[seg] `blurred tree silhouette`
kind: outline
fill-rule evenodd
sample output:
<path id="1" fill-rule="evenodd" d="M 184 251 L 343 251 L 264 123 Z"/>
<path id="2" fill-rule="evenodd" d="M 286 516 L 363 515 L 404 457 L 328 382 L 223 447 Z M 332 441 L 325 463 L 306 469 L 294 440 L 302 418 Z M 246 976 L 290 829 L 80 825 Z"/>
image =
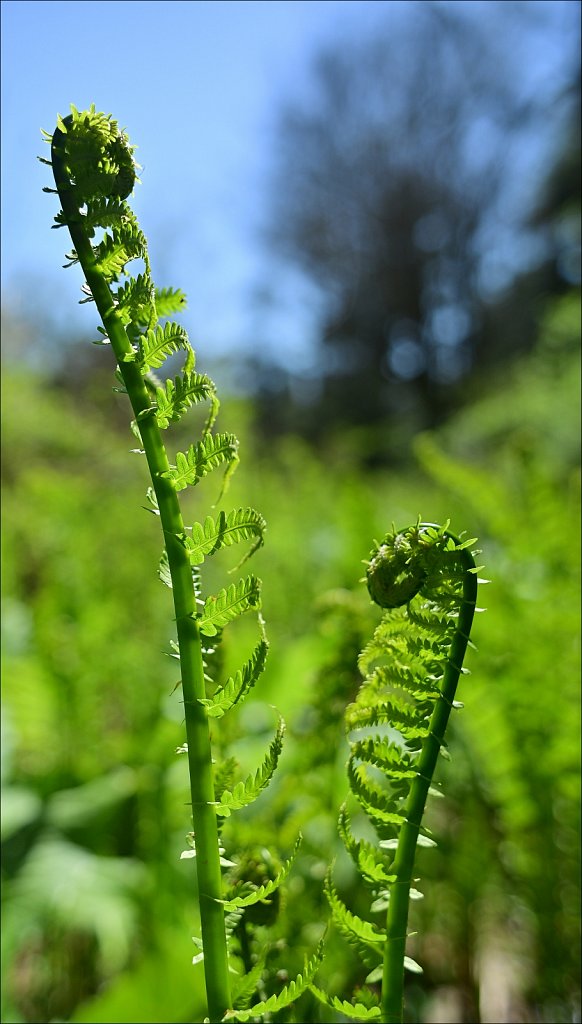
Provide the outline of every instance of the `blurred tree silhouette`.
<path id="1" fill-rule="evenodd" d="M 541 177 L 534 169 L 540 153 L 532 142 L 543 126 L 552 125 L 552 146 L 563 146 L 577 89 L 577 68 L 565 52 L 561 74 L 522 81 L 533 59 L 543 65 L 545 33 L 551 33 L 547 5 L 516 4 L 448 5 L 428 3 L 407 5 L 405 21 L 392 17 L 388 30 L 375 38 L 322 52 L 316 62 L 312 99 L 289 106 L 280 117 L 272 223 L 267 236 L 271 249 L 315 283 L 323 295 L 319 359 L 322 382 L 316 416 L 320 429 L 340 424 L 369 425 L 407 421 L 409 436 L 418 428 L 437 425 L 460 400 L 460 386 L 474 371 L 496 365 L 534 346 L 536 331 L 536 294 L 555 288 L 552 233 L 547 230 L 546 210 L 532 217 Z M 280 394 L 267 410 L 270 425 L 282 420 Z M 303 407 L 300 418 L 310 432 L 315 427 Z M 564 174 L 561 180 L 569 189 L 573 182 Z M 566 13 L 577 17 L 578 4 Z M 271 369 L 264 378 L 273 387 Z"/>

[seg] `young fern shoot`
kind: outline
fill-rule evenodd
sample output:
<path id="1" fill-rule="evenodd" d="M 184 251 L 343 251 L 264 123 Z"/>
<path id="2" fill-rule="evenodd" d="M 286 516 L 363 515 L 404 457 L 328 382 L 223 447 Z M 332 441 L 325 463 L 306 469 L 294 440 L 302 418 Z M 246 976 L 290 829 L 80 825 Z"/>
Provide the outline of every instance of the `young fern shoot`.
<path id="1" fill-rule="evenodd" d="M 282 719 L 261 767 L 231 789 L 215 792 L 210 724 L 243 700 L 263 672 L 268 646 L 259 612 L 261 604 L 260 581 L 251 574 L 208 597 L 201 594 L 200 565 L 218 550 L 239 542 L 251 543 L 244 560 L 262 545 L 266 523 L 258 511 L 247 507 L 219 513 L 187 528 L 183 521 L 179 493 L 218 467 L 225 468 L 225 481 L 238 463 L 238 441 L 232 434 L 212 432 L 219 404 L 213 381 L 195 370 L 195 355 L 183 326 L 166 319 L 184 308 L 185 296 L 178 289 L 155 289 L 151 276 L 147 242 L 127 201 L 137 177 L 132 145 L 112 117 L 91 109 L 81 112 L 71 105 L 71 115 L 59 119 L 53 135 L 43 134 L 52 147 L 50 160 L 61 205 L 55 226 L 68 228 L 74 247 L 67 265 L 80 264 L 85 278 L 83 302 L 94 301 L 102 320 L 101 343 L 110 345 L 118 365 L 117 378 L 130 401 L 134 417 L 132 428 L 147 462 L 152 485 L 148 493 L 152 510 L 159 518 L 165 545 L 158 575 L 172 591 L 185 718 L 193 824 L 193 838 L 198 884 L 208 1016 L 213 1023 L 237 1012 L 236 991 L 231 992 L 225 912 L 241 913 L 274 892 L 290 868 L 291 860 L 267 887 L 251 886 L 242 897 L 223 892 L 220 828 L 224 818 L 253 801 L 268 784 L 276 768 L 285 731 Z M 207 656 L 229 622 L 250 609 L 259 615 L 259 640 L 247 663 L 210 696 L 206 688 Z M 162 433 L 194 404 L 208 402 L 209 413 L 200 439 L 170 461 Z M 183 372 L 161 384 L 153 372 L 176 352 L 184 355 Z M 315 961 L 309 973 L 288 985 L 276 1000 L 277 1009 L 289 1003 L 313 979 Z M 127 265 L 136 258 L 142 260 L 144 271 L 132 276 Z M 243 1004 L 248 1006 L 248 983 Z"/>
<path id="2" fill-rule="evenodd" d="M 354 915 L 341 900 L 329 872 L 325 885 L 334 923 L 370 969 L 367 982 L 381 982 L 381 1000 L 365 989 L 356 1005 L 329 996 L 314 984 L 311 988 L 323 1003 L 351 1018 L 401 1024 L 403 1017 L 404 969 L 421 970 L 406 954 L 409 899 L 421 895 L 413 889 L 413 870 L 417 846 L 436 846 L 422 820 L 439 753 L 446 752 L 444 737 L 451 710 L 459 706 L 455 696 L 474 615 L 478 580 L 470 540 L 461 542 L 446 529 L 419 522 L 414 527 L 388 534 L 372 553 L 366 576 L 371 598 L 385 610 L 370 642 L 363 650 L 358 661 L 364 679 L 354 703 L 347 708 L 345 719 L 350 746 L 348 773 L 351 792 L 377 832 L 376 844 L 354 836 L 346 804 L 340 810 L 339 829 L 344 845 L 373 896 L 372 911 L 387 914 L 384 927 Z"/>

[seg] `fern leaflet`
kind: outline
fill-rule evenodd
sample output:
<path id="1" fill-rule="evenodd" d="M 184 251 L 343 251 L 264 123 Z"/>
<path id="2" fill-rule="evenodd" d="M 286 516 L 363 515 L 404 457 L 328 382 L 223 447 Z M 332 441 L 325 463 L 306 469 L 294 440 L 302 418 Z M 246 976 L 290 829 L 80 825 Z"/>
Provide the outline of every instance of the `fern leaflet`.
<path id="1" fill-rule="evenodd" d="M 206 636 L 214 636 L 227 624 L 249 609 L 260 610 L 260 582 L 255 576 L 250 575 L 245 579 L 240 580 L 237 584 L 233 583 L 227 588 L 220 591 L 216 596 L 212 596 L 206 599 L 202 612 L 198 617 L 199 631 Z"/>
<path id="2" fill-rule="evenodd" d="M 352 1004 L 346 1000 L 342 1000 L 335 996 L 331 997 L 317 986 L 313 982 L 310 986 L 310 990 L 317 998 L 324 1005 L 329 1008 L 352 1020 L 361 1022 L 374 1021 L 380 1021 L 381 1017 L 381 1011 L 379 1006 L 375 1006 L 367 1007 L 361 1003 Z"/>
<path id="3" fill-rule="evenodd" d="M 258 887 L 253 885 L 248 892 L 237 893 L 224 900 L 223 904 L 226 910 L 232 910 L 245 908 L 261 901 L 266 901 L 271 894 L 276 891 L 287 877 L 292 867 L 295 860 L 302 841 L 302 837 L 300 833 L 291 855 L 277 874 L 275 878 Z"/>
<path id="4" fill-rule="evenodd" d="M 303 972 L 283 988 L 279 994 L 270 996 L 267 1000 L 262 1001 L 245 1010 L 228 1010 L 224 1016 L 223 1021 L 238 1021 L 242 1024 L 262 1015 L 274 1013 L 285 1008 L 297 1000 L 302 993 L 310 986 L 323 957 L 323 939 L 311 958 L 306 960 Z"/>
<path id="5" fill-rule="evenodd" d="M 208 515 L 203 525 L 196 522 L 192 528 L 192 534 L 186 538 L 190 561 L 196 565 L 201 564 L 207 555 L 211 554 L 223 547 L 230 546 L 248 538 L 255 538 L 255 542 L 242 561 L 246 561 L 262 544 L 266 523 L 261 514 L 250 508 L 244 509 L 240 508 L 227 514 L 221 511 L 216 520 Z"/>
<path id="6" fill-rule="evenodd" d="M 176 466 L 170 469 L 168 475 L 177 491 L 181 490 L 187 486 L 195 484 L 213 469 L 224 462 L 228 464 L 221 495 L 226 487 L 227 480 L 234 470 L 239 460 L 238 453 L 238 442 L 234 435 L 227 433 L 216 434 L 207 434 L 200 442 L 191 446 L 186 454 L 180 452 L 176 453 Z"/>
<path id="7" fill-rule="evenodd" d="M 106 234 L 102 242 L 94 249 L 96 265 L 96 270 L 109 282 L 116 281 L 129 261 L 143 256 L 145 248 L 145 241 L 143 233 L 130 222 L 123 229 L 118 226 L 113 228 L 111 234 Z"/>
<path id="8" fill-rule="evenodd" d="M 276 734 L 272 742 L 261 766 L 256 772 L 249 775 L 246 780 L 240 782 L 230 791 L 225 789 L 216 805 L 216 814 L 222 817 L 229 817 L 232 811 L 240 809 L 252 803 L 268 785 L 276 769 L 280 754 L 282 749 L 285 726 L 284 719 L 280 719 Z"/>
<path id="9" fill-rule="evenodd" d="M 186 371 L 181 377 L 177 376 L 174 380 L 168 379 L 164 388 L 158 387 L 156 391 L 156 418 L 158 425 L 163 429 L 167 428 L 170 422 L 178 421 L 189 407 L 201 401 L 210 400 L 212 404 L 212 420 L 215 417 L 218 407 L 214 383 L 205 375 Z"/>
<path id="10" fill-rule="evenodd" d="M 350 820 L 345 804 L 341 809 L 338 824 L 339 833 L 347 850 L 363 878 L 374 888 L 390 884 L 395 881 L 396 876 L 390 872 L 385 856 L 382 851 L 363 839 L 356 840 L 351 830 Z"/>
<path id="11" fill-rule="evenodd" d="M 186 296 L 182 290 L 168 287 L 161 289 L 156 289 L 155 294 L 155 300 L 157 313 L 160 318 L 164 318 L 173 314 L 181 312 L 187 307 L 187 301 Z"/>
<path id="12" fill-rule="evenodd" d="M 224 686 L 220 688 L 212 698 L 206 698 L 201 700 L 206 708 L 208 716 L 214 718 L 220 718 L 236 704 L 242 702 L 248 693 L 255 684 L 263 671 L 268 651 L 268 644 L 265 639 L 261 639 L 246 664 L 236 672 L 235 676 L 228 679 Z"/>
<path id="13" fill-rule="evenodd" d="M 139 364 L 142 373 L 161 367 L 168 357 L 181 349 L 186 351 L 187 355 L 185 372 L 190 373 L 194 366 L 194 353 L 190 345 L 186 331 L 181 325 L 172 322 L 168 322 L 162 327 L 158 325 L 141 336 L 139 340 Z"/>

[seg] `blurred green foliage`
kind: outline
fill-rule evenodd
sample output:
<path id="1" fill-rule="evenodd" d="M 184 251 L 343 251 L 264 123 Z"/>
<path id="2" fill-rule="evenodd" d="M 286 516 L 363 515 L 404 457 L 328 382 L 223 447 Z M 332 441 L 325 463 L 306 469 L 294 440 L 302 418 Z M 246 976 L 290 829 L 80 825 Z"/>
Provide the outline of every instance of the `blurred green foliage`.
<path id="1" fill-rule="evenodd" d="M 240 504 L 260 506 L 270 524 L 265 547 L 256 555 L 254 571 L 264 580 L 264 608 L 272 649 L 263 682 L 217 743 L 251 769 L 272 735 L 276 706 L 289 723 L 286 748 L 270 792 L 224 829 L 226 856 L 232 859 L 259 841 L 284 860 L 300 827 L 306 841 L 283 893 L 269 961 L 274 988 L 297 970 L 320 936 L 328 916 L 321 880 L 333 857 L 344 900 L 358 910 L 358 882 L 336 836 L 337 812 L 347 790 L 342 715 L 357 686 L 356 658 L 377 617 L 359 580 L 373 540 L 421 516 L 478 536 L 491 586 L 484 587 L 473 637 L 481 652 L 468 660 L 473 673 L 459 688 L 465 708 L 452 722 L 451 761 L 441 765 L 445 796 L 429 811 L 439 847 L 418 855 L 425 900 L 413 906 L 412 954 L 426 969 L 409 983 L 409 1019 L 429 1021 L 449 1005 L 452 1020 L 573 1021 L 579 1011 L 579 300 L 572 292 L 549 308 L 535 352 L 483 387 L 473 403 L 438 432 L 417 436 L 415 466 L 367 470 L 357 436 L 347 433 L 318 453 L 292 435 L 271 444 L 252 434 L 250 405 L 240 400 L 225 401 L 220 425 L 241 438 L 242 463 L 230 486 Z M 190 936 L 197 932 L 195 883 L 190 860 L 179 860 L 189 826 L 186 765 L 174 752 L 184 740 L 174 661 L 166 657 L 173 628 L 167 594 L 155 576 L 160 549 L 157 525 L 145 507 L 143 464 L 128 452 L 134 442 L 108 395 L 92 404 L 13 367 L 4 371 L 2 869 L 4 886 L 3 1021 L 147 1022 L 201 1020 L 202 977 Z M 364 981 L 365 974 L 338 936 L 330 933 L 325 978 L 332 993 Z M 243 623 L 221 655 L 236 666 L 251 642 Z M 325 1011 L 306 994 L 296 1019 L 319 1021 Z M 249 957 L 266 946 L 262 924 L 249 934 Z"/>

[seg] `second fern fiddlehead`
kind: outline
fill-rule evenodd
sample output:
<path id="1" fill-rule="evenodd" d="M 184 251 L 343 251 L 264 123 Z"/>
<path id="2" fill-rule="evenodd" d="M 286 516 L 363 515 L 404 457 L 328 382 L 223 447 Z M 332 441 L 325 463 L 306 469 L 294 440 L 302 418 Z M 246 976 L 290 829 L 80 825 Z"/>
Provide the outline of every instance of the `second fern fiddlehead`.
<path id="1" fill-rule="evenodd" d="M 348 774 L 351 791 L 377 832 L 377 844 L 355 837 L 346 805 L 342 809 L 339 821 L 340 835 L 362 878 L 372 891 L 374 911 L 387 913 L 385 927 L 353 915 L 339 897 L 330 873 L 327 880 L 327 893 L 335 923 L 371 970 L 367 981 L 383 984 L 380 1002 L 369 992 L 365 1003 L 356 1005 L 329 999 L 318 987 L 312 987 L 317 997 L 350 1017 L 399 1024 L 403 1018 L 403 967 L 418 968 L 405 954 L 409 903 L 417 845 L 435 845 L 422 823 L 427 798 L 451 711 L 456 706 L 455 695 L 474 615 L 478 580 L 470 540 L 461 542 L 444 528 L 420 523 L 409 529 L 389 534 L 372 553 L 366 574 L 371 598 L 384 609 L 383 618 L 358 660 L 364 679 L 354 703 L 345 712 L 350 748 Z"/>

